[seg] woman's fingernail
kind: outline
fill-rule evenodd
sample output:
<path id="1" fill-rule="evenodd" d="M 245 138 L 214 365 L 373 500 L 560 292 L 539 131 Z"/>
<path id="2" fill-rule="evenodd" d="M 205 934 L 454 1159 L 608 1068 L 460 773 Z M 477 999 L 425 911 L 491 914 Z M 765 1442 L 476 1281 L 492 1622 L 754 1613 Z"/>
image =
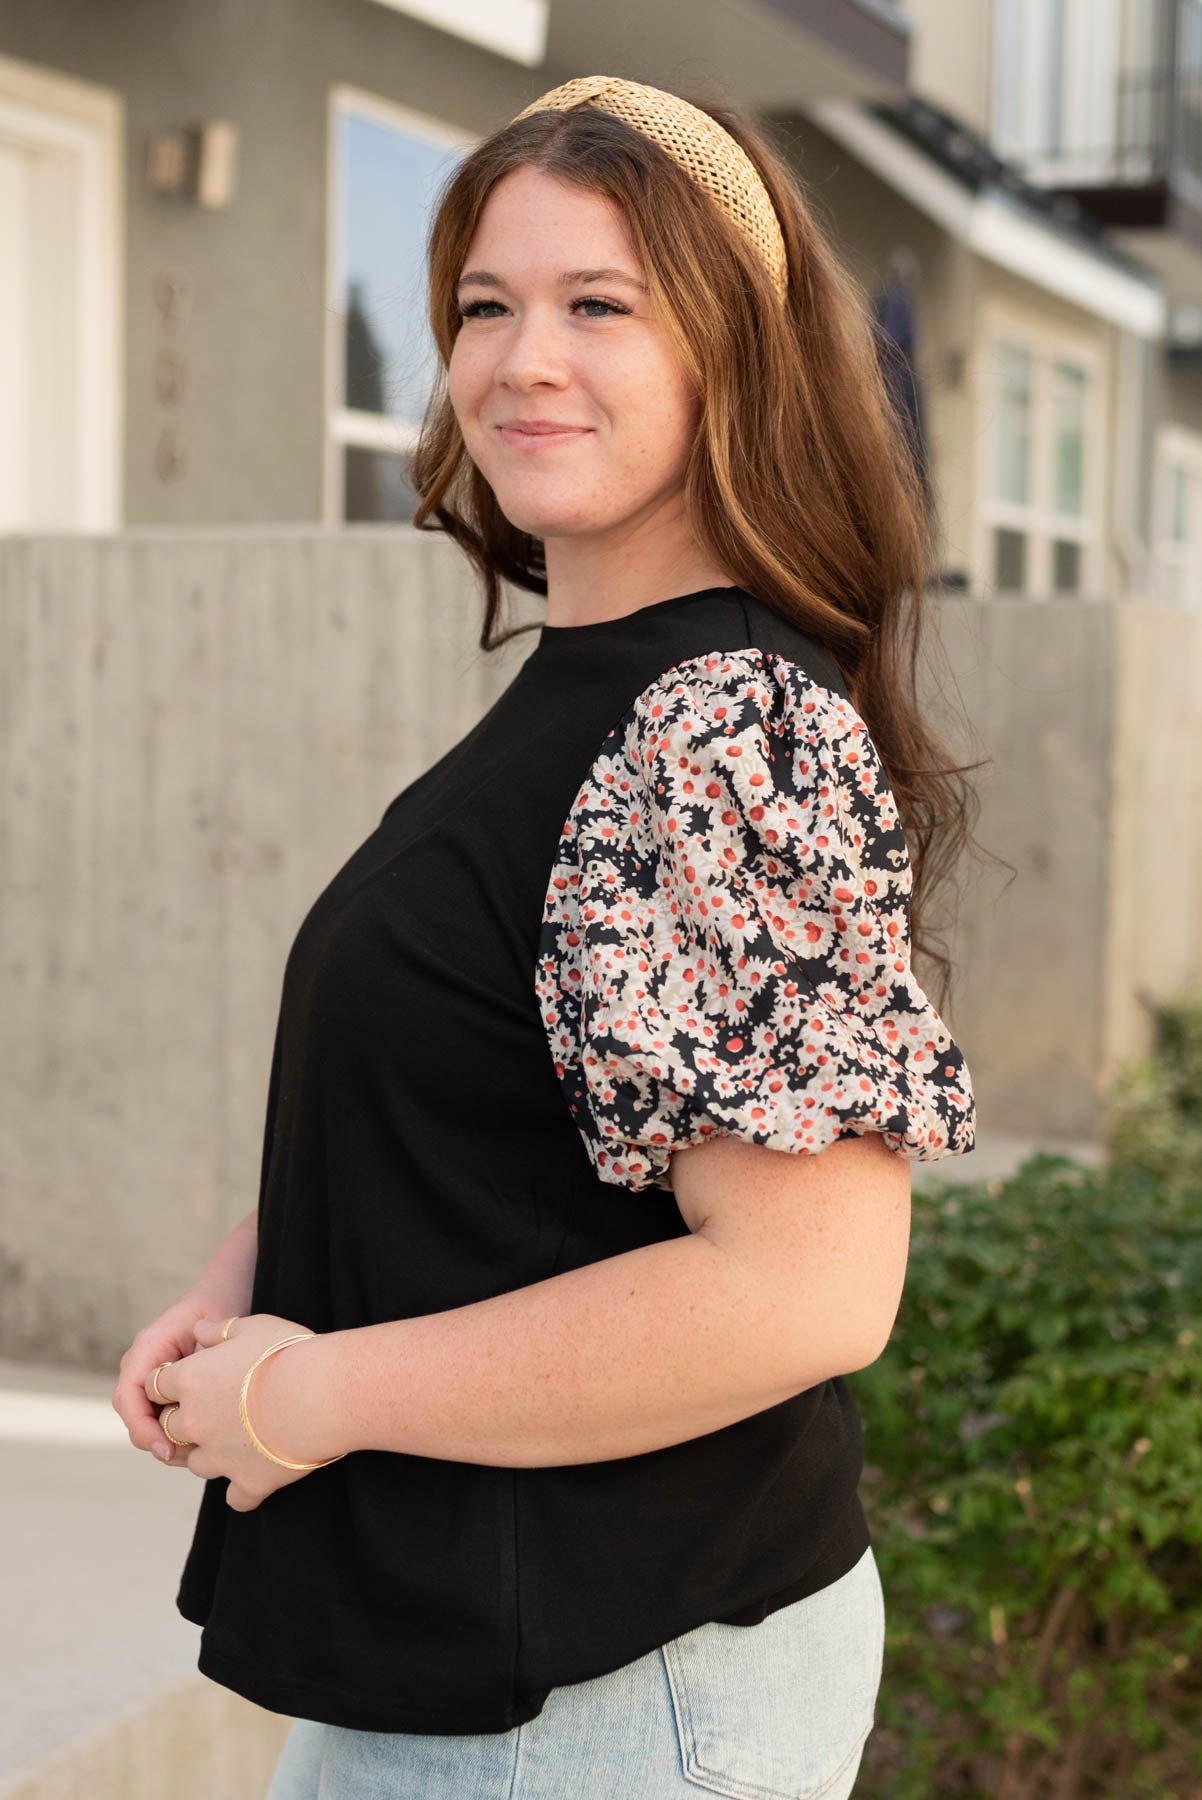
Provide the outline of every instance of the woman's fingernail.
<path id="1" fill-rule="evenodd" d="M 171 1452 L 167 1445 L 159 1443 L 153 1446 L 153 1453 L 162 1460 L 170 1460 Z"/>

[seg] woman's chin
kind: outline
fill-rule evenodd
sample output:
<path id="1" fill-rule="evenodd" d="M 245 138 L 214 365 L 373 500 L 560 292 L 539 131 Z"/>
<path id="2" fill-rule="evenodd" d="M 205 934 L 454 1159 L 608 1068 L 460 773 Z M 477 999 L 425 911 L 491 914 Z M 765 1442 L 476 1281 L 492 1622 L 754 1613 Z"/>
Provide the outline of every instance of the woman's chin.
<path id="1" fill-rule="evenodd" d="M 591 517 L 576 507 L 555 508 L 524 506 L 517 502 L 508 503 L 505 494 L 498 494 L 497 499 L 503 513 L 514 528 L 535 538 L 568 537 L 595 532 L 602 528 L 603 522 Z"/>

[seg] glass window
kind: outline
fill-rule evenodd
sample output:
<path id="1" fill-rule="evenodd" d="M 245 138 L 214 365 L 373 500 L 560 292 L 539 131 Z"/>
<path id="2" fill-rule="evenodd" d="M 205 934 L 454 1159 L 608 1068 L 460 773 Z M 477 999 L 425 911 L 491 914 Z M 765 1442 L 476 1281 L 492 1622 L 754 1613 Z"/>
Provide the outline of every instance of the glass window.
<path id="1" fill-rule="evenodd" d="M 410 421 L 421 417 L 437 363 L 426 315 L 426 237 L 431 209 L 440 183 L 460 157 L 459 149 L 390 124 L 343 110 L 338 120 L 342 226 L 337 280 L 346 314 L 342 404 L 349 408 Z"/>
<path id="2" fill-rule="evenodd" d="M 1138 51 L 1133 34 L 1154 8 L 1148 0 L 993 0 L 991 131 L 992 142 L 999 155 L 1034 173 L 1036 180 L 1061 186 L 1073 184 L 1073 175 L 1093 183 L 1106 174 L 1116 147 L 1115 120 L 1124 37 L 1127 41 L 1126 66 L 1135 71 L 1153 66 L 1156 57 Z M 1131 88 L 1130 98 L 1146 106 L 1155 100 L 1145 79 Z M 1185 0 L 1163 0 L 1166 9 Z"/>
<path id="3" fill-rule="evenodd" d="M 1080 518 L 1084 509 L 1084 461 L 1086 372 L 1073 364 L 1057 360 L 1053 366 L 1052 385 L 1053 473 L 1053 508 L 1058 514 Z"/>
<path id="4" fill-rule="evenodd" d="M 1009 503 L 1024 504 L 1029 500 L 1032 369 L 1031 353 L 1022 346 L 1001 342 L 997 346 L 998 403 L 996 410 L 996 453 L 995 498 Z"/>
<path id="5" fill-rule="evenodd" d="M 994 586 L 999 591 L 1023 592 L 1025 586 L 1026 560 L 1026 536 L 1022 533 L 1008 528 L 997 528 L 994 534 Z"/>
<path id="6" fill-rule="evenodd" d="M 1169 494 L 1168 523 L 1170 540 L 1177 545 L 1184 545 L 1188 540 L 1187 489 L 1187 472 L 1184 464 L 1171 465 L 1169 476 Z"/>
<path id="7" fill-rule="evenodd" d="M 409 480 L 405 461 L 402 456 L 347 444 L 344 448 L 344 518 L 346 522 L 407 522 L 413 517 L 417 496 Z"/>
<path id="8" fill-rule="evenodd" d="M 982 359 L 985 413 L 981 435 L 987 451 L 982 468 L 982 580 L 997 593 L 1023 593 L 1037 599 L 1060 593 L 1082 594 L 1096 578 L 1097 501 L 1092 432 L 1096 433 L 1096 374 L 1088 347 L 1049 331 L 1030 330 L 999 316 Z"/>
<path id="9" fill-rule="evenodd" d="M 1036 157 L 1055 156 L 1062 150 L 1064 127 L 1064 73 L 1065 23 L 1064 0 L 1045 0 L 1037 13 L 1043 39 L 1040 56 L 1035 71 L 1038 83 L 1035 106 L 1033 151 Z"/>
<path id="10" fill-rule="evenodd" d="M 333 199 L 331 211 L 328 492 L 330 520 L 408 522 L 417 504 L 406 459 L 414 446 L 437 373 L 437 355 L 427 316 L 427 240 L 432 212 L 443 187 L 470 141 L 435 121 L 354 89 L 337 89 L 332 117 Z"/>
<path id="11" fill-rule="evenodd" d="M 1080 589 L 1081 569 L 1081 543 L 1070 540 L 1055 540 L 1053 544 L 1053 586 L 1056 591 L 1063 592 L 1067 591 L 1076 592 Z"/>
<path id="12" fill-rule="evenodd" d="M 995 145 L 1003 156 L 1016 155 L 1021 149 L 1022 114 L 1022 0 L 994 0 L 991 115 L 992 134 Z"/>

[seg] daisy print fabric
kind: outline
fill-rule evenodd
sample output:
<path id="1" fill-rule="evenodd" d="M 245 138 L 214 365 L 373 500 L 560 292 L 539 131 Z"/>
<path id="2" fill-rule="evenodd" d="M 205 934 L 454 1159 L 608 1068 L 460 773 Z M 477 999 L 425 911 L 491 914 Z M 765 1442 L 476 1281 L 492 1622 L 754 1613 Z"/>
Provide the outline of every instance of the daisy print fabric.
<path id="1" fill-rule="evenodd" d="M 753 648 L 691 658 L 667 671 L 643 691 L 606 739 L 565 820 L 546 897 L 536 970 L 537 995 L 558 1078 L 597 1177 L 630 1190 L 667 1187 L 671 1152 L 724 1133 L 795 1154 L 816 1153 L 840 1137 L 878 1131 L 892 1150 L 926 1161 L 972 1149 L 976 1109 L 967 1062 L 910 967 L 909 916 L 912 870 L 893 796 L 865 723 L 849 702 L 781 656 Z"/>

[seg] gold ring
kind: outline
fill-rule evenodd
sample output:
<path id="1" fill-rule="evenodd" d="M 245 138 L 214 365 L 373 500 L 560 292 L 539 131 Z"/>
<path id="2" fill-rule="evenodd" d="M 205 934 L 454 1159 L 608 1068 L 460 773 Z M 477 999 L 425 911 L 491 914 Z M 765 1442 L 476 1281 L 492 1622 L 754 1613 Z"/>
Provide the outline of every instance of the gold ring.
<path id="1" fill-rule="evenodd" d="M 169 1362 L 161 1362 L 154 1370 L 151 1377 L 151 1386 L 155 1397 L 160 1404 L 165 1404 L 168 1398 L 163 1396 L 158 1386 L 158 1376 L 162 1369 L 173 1364 Z"/>
<path id="2" fill-rule="evenodd" d="M 237 1321 L 239 1315 L 234 1315 L 227 1319 L 224 1324 L 220 1333 L 220 1338 L 227 1341 L 229 1331 L 232 1324 Z"/>
<path id="3" fill-rule="evenodd" d="M 170 1414 L 180 1409 L 180 1403 L 176 1402 L 169 1405 L 159 1417 L 160 1425 L 172 1443 L 182 1447 L 191 1445 L 192 1440 L 183 1440 L 176 1438 L 165 1421 Z"/>

